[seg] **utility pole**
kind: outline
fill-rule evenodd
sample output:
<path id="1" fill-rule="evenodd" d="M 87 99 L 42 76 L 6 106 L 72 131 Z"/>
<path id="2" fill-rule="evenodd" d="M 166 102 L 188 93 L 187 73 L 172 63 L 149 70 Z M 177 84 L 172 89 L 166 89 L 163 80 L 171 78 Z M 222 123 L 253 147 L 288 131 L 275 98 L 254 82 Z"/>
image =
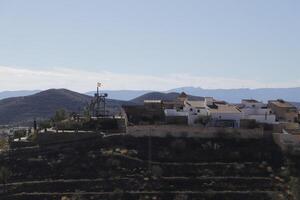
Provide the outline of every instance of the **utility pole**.
<path id="1" fill-rule="evenodd" d="M 107 93 L 100 93 L 99 89 L 102 85 L 102 84 L 98 82 L 97 85 L 97 91 L 95 95 L 95 100 L 94 104 L 95 104 L 94 108 L 95 112 L 95 117 L 104 116 L 106 116 L 106 97 L 108 96 Z"/>
<path id="2" fill-rule="evenodd" d="M 99 88 L 101 87 L 101 83 L 98 82 L 97 85 L 97 92 L 95 96 L 96 96 L 96 117 L 100 116 L 99 115 L 100 104 L 99 93 Z"/>
<path id="3" fill-rule="evenodd" d="M 152 163 L 151 165 L 152 161 L 152 142 L 151 140 L 152 128 L 150 128 L 148 134 L 148 169 L 151 175 L 152 173 Z"/>

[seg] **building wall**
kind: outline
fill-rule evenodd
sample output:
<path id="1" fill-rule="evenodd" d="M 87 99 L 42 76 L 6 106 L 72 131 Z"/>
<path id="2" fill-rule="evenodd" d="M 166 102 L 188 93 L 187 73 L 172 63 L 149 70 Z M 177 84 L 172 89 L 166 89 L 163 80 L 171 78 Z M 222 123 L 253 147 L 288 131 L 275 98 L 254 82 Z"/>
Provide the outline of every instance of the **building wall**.
<path id="1" fill-rule="evenodd" d="M 270 115 L 271 113 L 271 109 L 265 108 L 242 108 L 241 110 L 244 114 L 249 115 L 263 115 L 267 114 Z"/>
<path id="2" fill-rule="evenodd" d="M 123 106 L 123 108 L 127 116 L 128 121 L 131 123 L 137 124 L 145 122 L 151 122 L 149 123 L 156 122 L 164 122 L 165 120 L 165 115 L 163 109 L 158 106 L 159 107 L 153 106 L 141 106 L 137 105 L 139 106 Z"/>
<path id="3" fill-rule="evenodd" d="M 279 107 L 271 103 L 270 102 L 269 106 L 274 114 L 276 115 L 276 119 L 279 121 L 293 122 L 298 121 L 298 112 L 296 108 L 293 108 Z"/>
<path id="4" fill-rule="evenodd" d="M 169 124 L 183 125 L 187 125 L 188 123 L 188 117 L 186 116 L 166 116 L 166 123 Z"/>
<path id="5" fill-rule="evenodd" d="M 211 117 L 213 121 L 217 121 L 219 120 L 221 121 L 226 120 L 231 121 L 229 120 L 235 121 L 235 127 L 240 127 L 240 120 L 241 120 L 243 116 L 242 113 L 211 113 Z"/>
<path id="6" fill-rule="evenodd" d="M 165 109 L 164 112 L 166 116 L 188 116 L 188 112 L 182 110 L 172 109 Z"/>
<path id="7" fill-rule="evenodd" d="M 188 124 L 191 125 L 195 124 L 195 122 L 199 117 L 204 116 L 208 116 L 209 114 L 207 109 L 203 108 L 194 108 L 189 106 L 185 106 L 187 107 L 184 107 L 184 109 L 188 114 Z"/>
<path id="8" fill-rule="evenodd" d="M 245 107 L 246 108 L 254 108 L 255 109 L 264 107 L 266 105 L 262 102 L 251 102 L 243 100 L 242 99 L 242 103 Z"/>
<path id="9" fill-rule="evenodd" d="M 276 122 L 276 116 L 274 115 L 247 115 L 243 117 L 245 118 L 243 119 L 251 119 L 256 120 L 256 122 L 262 123 L 275 124 Z"/>
<path id="10" fill-rule="evenodd" d="M 252 119 L 256 120 L 256 122 L 262 123 L 275 124 L 276 122 L 276 117 L 275 115 L 271 113 L 271 109 L 270 108 L 266 108 L 266 106 L 264 103 L 260 102 L 251 102 L 243 100 L 242 103 L 244 107 L 241 110 L 243 114 L 243 119 Z"/>

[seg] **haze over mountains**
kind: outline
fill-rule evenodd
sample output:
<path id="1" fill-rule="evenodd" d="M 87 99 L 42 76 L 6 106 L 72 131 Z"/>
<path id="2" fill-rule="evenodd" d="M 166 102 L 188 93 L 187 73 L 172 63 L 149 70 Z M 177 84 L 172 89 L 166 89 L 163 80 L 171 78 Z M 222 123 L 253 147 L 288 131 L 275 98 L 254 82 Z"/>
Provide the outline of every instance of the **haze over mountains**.
<path id="1" fill-rule="evenodd" d="M 292 88 L 272 88 L 250 89 L 203 89 L 199 87 L 184 87 L 180 88 L 177 88 L 162 92 L 166 93 L 179 92 L 185 92 L 191 95 L 196 96 L 203 96 L 201 97 L 210 96 L 216 99 L 224 100 L 231 103 L 239 103 L 243 99 L 251 99 L 251 98 L 266 102 L 272 99 L 282 99 L 293 102 L 300 102 L 300 87 Z M 126 101 L 134 99 L 140 96 L 155 91 L 145 90 L 104 90 L 100 92 L 108 93 L 109 98 L 121 100 Z M 25 96 L 33 94 L 40 92 L 39 90 L 33 90 L 31 91 L 12 91 L 0 92 L 0 99 L 12 97 Z M 92 96 L 95 92 L 91 91 L 84 94 Z"/>
<path id="2" fill-rule="evenodd" d="M 170 93 L 175 92 L 179 93 L 181 92 L 185 92 L 190 95 L 204 97 L 209 96 L 219 100 L 224 100 L 231 103 L 239 103 L 243 99 L 255 99 L 266 102 L 273 99 L 283 99 L 287 101 L 296 102 L 300 102 L 300 87 L 294 88 L 272 88 L 250 89 L 203 89 L 199 87 L 184 87 L 180 88 L 177 88 L 166 91 L 163 93 Z M 140 90 L 125 90 L 117 91 L 107 90 L 102 92 L 107 92 L 109 96 L 114 99 L 125 100 L 130 100 L 138 97 L 145 94 L 154 91 Z M 87 94 L 92 94 L 95 92 L 90 92 Z"/>
<path id="3" fill-rule="evenodd" d="M 0 92 L 0 100 L 2 99 L 14 97 L 28 96 L 29 95 L 35 94 L 41 91 L 42 90 L 19 90 L 17 91 L 6 91 Z"/>
<path id="4" fill-rule="evenodd" d="M 300 102 L 300 87 L 294 88 L 272 88 L 250 89 L 204 89 L 197 87 L 185 87 L 181 88 L 178 88 L 167 91 L 170 92 L 181 92 L 183 91 L 191 95 L 198 96 L 208 96 L 216 98 L 214 99 L 224 100 L 231 103 L 238 103 L 243 99 L 255 99 L 260 101 L 267 102 L 268 100 L 279 99 L 283 99 L 287 101 L 296 102 Z"/>

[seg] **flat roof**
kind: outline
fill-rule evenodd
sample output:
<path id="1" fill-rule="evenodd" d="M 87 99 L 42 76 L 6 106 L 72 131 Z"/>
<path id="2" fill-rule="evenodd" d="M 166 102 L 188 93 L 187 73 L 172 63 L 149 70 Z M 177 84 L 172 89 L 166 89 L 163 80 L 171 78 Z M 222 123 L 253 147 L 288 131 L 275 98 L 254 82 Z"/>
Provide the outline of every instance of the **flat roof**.
<path id="1" fill-rule="evenodd" d="M 241 113 L 241 112 L 236 106 L 228 104 L 216 104 L 215 103 L 216 107 L 210 108 L 210 112 L 213 113 Z"/>
<path id="2" fill-rule="evenodd" d="M 244 99 L 241 101 L 245 101 L 251 103 L 258 103 L 260 102 L 254 99 Z"/>
<path id="3" fill-rule="evenodd" d="M 203 101 L 192 101 L 188 100 L 190 101 L 185 102 L 192 107 L 199 108 L 204 108 L 205 106 L 205 102 Z"/>
<path id="4" fill-rule="evenodd" d="M 286 108 L 296 108 L 296 107 L 289 103 L 285 101 L 279 100 L 273 100 L 268 102 L 271 104 L 273 104 L 279 107 Z"/>

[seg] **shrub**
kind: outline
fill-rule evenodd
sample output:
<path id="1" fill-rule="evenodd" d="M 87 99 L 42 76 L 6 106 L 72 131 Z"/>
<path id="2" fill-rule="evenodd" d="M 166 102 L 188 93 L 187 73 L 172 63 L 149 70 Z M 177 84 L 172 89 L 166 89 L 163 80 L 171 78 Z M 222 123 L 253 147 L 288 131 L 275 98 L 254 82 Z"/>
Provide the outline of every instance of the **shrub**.
<path id="1" fill-rule="evenodd" d="M 157 165 L 154 165 L 152 168 L 152 172 L 153 176 L 157 177 L 161 177 L 163 175 L 163 171 L 161 167 Z"/>
<path id="2" fill-rule="evenodd" d="M 0 169 L 0 182 L 2 183 L 4 191 L 6 191 L 6 184 L 8 181 L 11 175 L 11 171 L 7 168 L 2 166 Z"/>
<path id="3" fill-rule="evenodd" d="M 121 200 L 123 196 L 123 192 L 124 194 L 123 190 L 122 190 L 118 188 L 116 188 L 111 194 L 110 192 L 109 199 L 112 200 Z"/>

